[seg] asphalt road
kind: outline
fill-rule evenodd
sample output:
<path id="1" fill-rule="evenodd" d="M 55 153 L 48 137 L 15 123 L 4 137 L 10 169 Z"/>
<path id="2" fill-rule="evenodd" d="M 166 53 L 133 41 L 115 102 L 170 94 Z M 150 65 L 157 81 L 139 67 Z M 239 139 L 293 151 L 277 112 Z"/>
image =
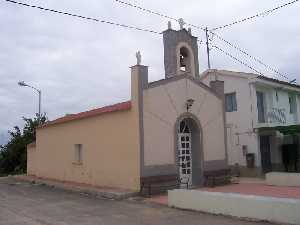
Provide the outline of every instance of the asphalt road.
<path id="1" fill-rule="evenodd" d="M 163 206 L 132 200 L 116 201 L 104 199 L 98 199 L 93 197 L 65 191 L 45 186 L 32 184 L 18 181 L 13 178 L 0 178 L 0 225 L 153 225 L 233 225 L 271 225 L 268 223 L 243 221 L 237 219 L 194 212 L 174 209 Z"/>

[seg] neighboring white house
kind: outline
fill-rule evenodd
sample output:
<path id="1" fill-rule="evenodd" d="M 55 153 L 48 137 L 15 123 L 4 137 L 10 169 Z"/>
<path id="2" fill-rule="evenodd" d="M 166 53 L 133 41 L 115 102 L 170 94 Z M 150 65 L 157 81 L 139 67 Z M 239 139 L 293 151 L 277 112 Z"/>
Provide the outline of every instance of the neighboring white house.
<path id="1" fill-rule="evenodd" d="M 227 130 L 227 138 L 228 160 L 229 165 L 234 166 L 239 169 L 241 175 L 250 176 L 258 176 L 270 171 L 279 171 L 283 170 L 283 166 L 281 148 L 281 144 L 290 144 L 299 142 L 297 135 L 284 135 L 280 129 L 293 128 L 300 123 L 300 86 L 298 85 L 250 73 L 236 72 L 221 70 L 208 70 L 201 75 L 201 81 L 207 85 L 214 80 L 224 81 L 225 91 L 226 124 Z M 254 158 L 254 166 L 247 164 L 246 156 L 250 153 Z"/>

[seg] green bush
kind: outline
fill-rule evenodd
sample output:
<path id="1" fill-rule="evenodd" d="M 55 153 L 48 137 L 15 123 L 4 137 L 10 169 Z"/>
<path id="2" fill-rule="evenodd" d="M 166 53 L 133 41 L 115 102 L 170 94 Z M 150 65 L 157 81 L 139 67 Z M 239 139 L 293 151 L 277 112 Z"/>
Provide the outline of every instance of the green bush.
<path id="1" fill-rule="evenodd" d="M 10 134 L 10 140 L 6 145 L 0 146 L 0 176 L 1 176 L 26 173 L 27 161 L 27 145 L 35 141 L 36 137 L 36 128 L 44 123 L 48 120 L 45 114 L 40 117 L 36 116 L 37 117 L 31 119 L 25 118 L 22 119 L 26 122 L 22 131 L 17 125 L 13 129 L 7 132 Z"/>

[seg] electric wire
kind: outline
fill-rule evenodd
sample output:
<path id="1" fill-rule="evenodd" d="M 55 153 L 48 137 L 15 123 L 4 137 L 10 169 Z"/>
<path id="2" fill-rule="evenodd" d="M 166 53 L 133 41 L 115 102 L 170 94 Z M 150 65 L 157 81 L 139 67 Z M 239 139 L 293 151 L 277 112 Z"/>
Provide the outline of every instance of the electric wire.
<path id="1" fill-rule="evenodd" d="M 154 11 L 140 6 L 136 4 L 131 3 L 126 1 L 120 0 L 114 0 L 118 3 L 134 8 L 144 12 L 158 16 L 164 18 L 169 19 L 174 21 L 179 22 L 179 19 L 163 14 L 159 12 Z M 205 28 L 201 26 L 199 26 L 189 23 L 188 23 L 185 25 L 193 27 L 198 29 L 205 30 Z"/>
<path id="2" fill-rule="evenodd" d="M 259 17 L 266 16 L 275 11 L 284 7 L 297 3 L 300 0 L 294 0 L 290 2 L 289 2 L 274 8 L 269 10 L 264 11 L 252 16 L 242 19 L 235 21 L 231 23 L 227 24 L 211 29 L 211 31 L 213 31 L 223 29 L 240 23 L 245 22 L 252 19 Z"/>
<path id="3" fill-rule="evenodd" d="M 264 76 L 263 74 L 252 66 L 244 62 L 231 54 L 227 52 L 219 47 L 215 45 L 212 46 L 212 47 L 218 50 L 227 56 L 236 61 L 252 70 L 258 74 Z"/>
<path id="4" fill-rule="evenodd" d="M 280 76 L 288 80 L 289 78 L 285 75 L 277 70 L 268 65 L 258 58 L 251 55 L 244 50 L 233 44 L 214 32 L 212 30 L 216 30 L 217 29 L 213 29 L 211 30 L 209 31 L 212 36 L 208 39 L 211 43 L 213 41 L 213 37 L 215 36 L 220 40 L 224 42 L 234 48 L 250 58 L 256 62 L 262 65 L 266 68 Z M 140 10 L 144 12 L 156 15 L 165 18 L 179 22 L 179 19 L 154 11 L 126 1 L 122 0 L 114 0 L 117 2 L 124 5 Z M 264 12 L 264 13 L 269 12 L 272 12 L 278 9 L 294 3 L 300 0 L 295 0 L 293 1 L 285 4 L 270 10 Z M 188 23 L 187 25 L 201 30 L 206 31 L 206 29 L 200 26 L 195 25 Z M 256 15 L 264 14 L 260 13 Z M 202 43 L 202 40 L 199 42 Z"/>
<path id="5" fill-rule="evenodd" d="M 140 31 L 152 33 L 161 35 L 163 33 L 156 31 L 152 30 L 138 27 L 130 25 L 118 23 L 106 20 L 84 16 L 63 11 L 57 10 L 52 9 L 39 6 L 25 3 L 16 1 L 14 0 L 4 0 L 4 1 L 15 4 L 23 6 L 37 9 L 63 15 L 70 16 L 78 18 L 107 24 L 116 26 L 135 30 Z M 288 79 L 288 77 L 282 74 L 278 71 L 267 65 L 260 60 L 233 44 L 223 38 L 217 34 L 211 31 L 210 32 L 210 33 L 237 50 L 241 52 L 262 65 L 285 78 Z M 163 14 L 149 10 L 133 4 L 119 0 L 114 0 L 116 1 L 122 4 L 123 4 L 136 8 L 140 10 L 166 18 L 173 20 L 178 22 L 180 20 L 175 18 L 167 16 Z M 260 74 L 263 74 L 252 67 L 247 64 L 244 63 L 240 60 L 228 53 L 216 46 L 213 46 L 216 48 L 227 55 L 246 66 L 256 72 Z M 186 24 L 192 26 L 198 29 L 204 30 L 206 29 L 199 26 L 191 24 Z M 200 44 L 204 41 L 200 40 L 199 42 Z M 298 1 L 300 0 L 296 0 L 294 2 Z"/>
<path id="6" fill-rule="evenodd" d="M 168 19 L 175 21 L 179 22 L 177 21 L 179 20 L 173 17 L 168 16 L 158 12 L 156 12 L 152 10 L 147 9 L 132 3 L 119 0 L 115 0 L 116 2 L 130 7 L 135 8 L 142 11 L 152 14 Z"/>
<path id="7" fill-rule="evenodd" d="M 54 13 L 78 18 L 96 22 L 112 25 L 125 28 L 131 29 L 139 31 L 147 32 L 155 34 L 159 34 L 161 35 L 163 33 L 154 30 L 143 28 L 138 27 L 130 25 L 118 23 L 106 20 L 84 16 L 63 11 L 57 10 L 52 9 L 39 6 L 25 3 L 20 2 L 12 0 L 2 0 L 4 1 L 15 4 L 31 8 L 40 9 L 38 10 L 46 11 Z"/>
<path id="8" fill-rule="evenodd" d="M 266 64 L 259 59 L 251 55 L 244 50 L 237 46 L 231 43 L 223 38 L 219 35 L 215 33 L 210 31 L 213 35 L 230 46 L 247 56 L 252 59 L 258 63 L 262 65 L 266 68 L 272 71 L 278 75 L 288 80 L 290 79 L 288 77 L 277 70 Z"/>

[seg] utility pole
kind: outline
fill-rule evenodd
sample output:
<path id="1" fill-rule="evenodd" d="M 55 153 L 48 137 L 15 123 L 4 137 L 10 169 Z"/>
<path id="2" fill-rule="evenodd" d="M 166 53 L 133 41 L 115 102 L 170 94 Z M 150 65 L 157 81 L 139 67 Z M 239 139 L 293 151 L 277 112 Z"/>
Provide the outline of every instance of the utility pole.
<path id="1" fill-rule="evenodd" d="M 208 29 L 206 26 L 205 30 L 206 36 L 206 40 L 207 54 L 208 68 L 209 69 L 211 69 L 210 56 L 209 41 Z"/>

